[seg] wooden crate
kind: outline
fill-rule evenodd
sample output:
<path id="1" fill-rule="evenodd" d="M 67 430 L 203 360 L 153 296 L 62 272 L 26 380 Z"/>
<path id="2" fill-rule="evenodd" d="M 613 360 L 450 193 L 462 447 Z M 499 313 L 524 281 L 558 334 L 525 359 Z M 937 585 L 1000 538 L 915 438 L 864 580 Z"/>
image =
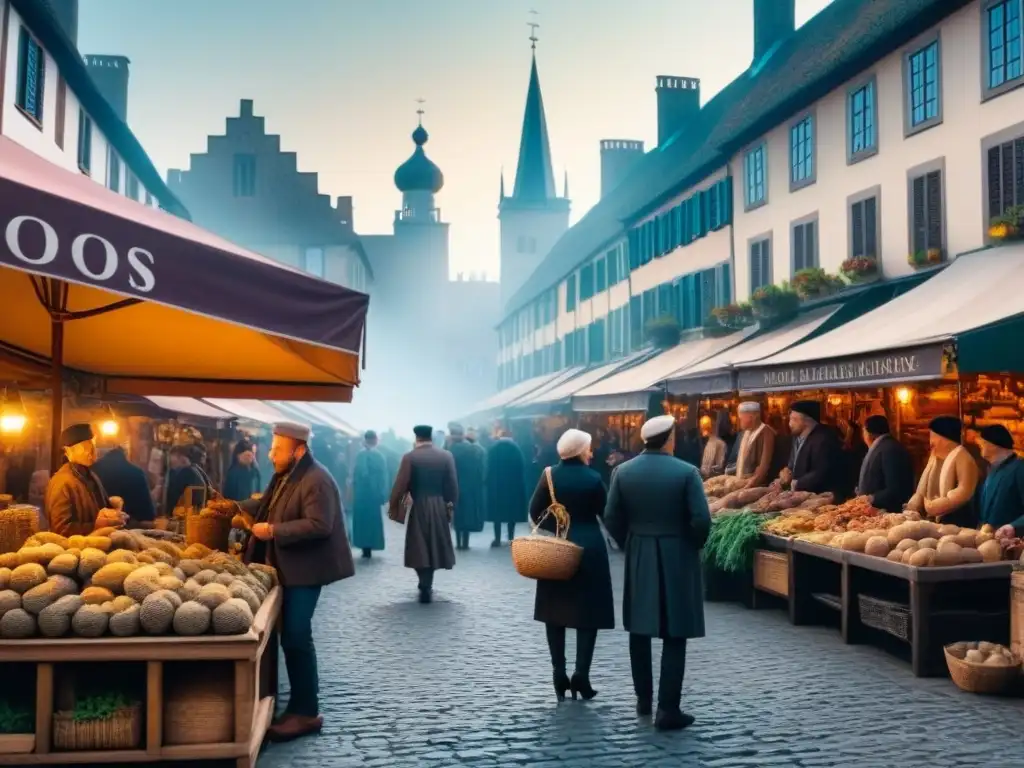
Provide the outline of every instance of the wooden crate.
<path id="1" fill-rule="evenodd" d="M 1011 618 L 1011 649 L 1018 659 L 1024 659 L 1024 571 L 1019 571 L 1011 574 L 1010 614 Z"/>
<path id="2" fill-rule="evenodd" d="M 777 552 L 759 549 L 754 552 L 754 574 L 753 579 L 755 589 L 787 599 L 789 595 L 789 583 L 790 555 L 786 552 Z"/>

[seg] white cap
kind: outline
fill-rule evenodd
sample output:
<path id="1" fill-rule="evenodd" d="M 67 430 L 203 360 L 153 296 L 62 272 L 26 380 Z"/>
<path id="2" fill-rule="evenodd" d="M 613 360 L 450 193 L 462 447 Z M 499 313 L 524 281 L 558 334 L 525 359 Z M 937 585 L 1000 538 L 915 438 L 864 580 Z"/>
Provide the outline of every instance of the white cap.
<path id="1" fill-rule="evenodd" d="M 674 428 L 676 422 L 674 417 L 670 415 L 662 415 L 653 418 L 644 423 L 641 429 L 641 438 L 645 441 L 652 439 L 668 432 Z"/>
<path id="2" fill-rule="evenodd" d="M 755 401 L 745 401 L 738 406 L 738 413 L 759 413 L 761 410 L 761 404 Z"/>
<path id="3" fill-rule="evenodd" d="M 557 451 L 560 458 L 564 460 L 571 459 L 579 456 L 592 444 L 592 436 L 588 433 L 584 431 L 576 429 L 569 429 L 560 437 L 557 443 Z"/>
<path id="4" fill-rule="evenodd" d="M 311 428 L 307 425 L 291 422 L 278 422 L 273 425 L 273 434 L 279 436 L 290 438 L 302 442 L 308 442 L 311 437 Z"/>

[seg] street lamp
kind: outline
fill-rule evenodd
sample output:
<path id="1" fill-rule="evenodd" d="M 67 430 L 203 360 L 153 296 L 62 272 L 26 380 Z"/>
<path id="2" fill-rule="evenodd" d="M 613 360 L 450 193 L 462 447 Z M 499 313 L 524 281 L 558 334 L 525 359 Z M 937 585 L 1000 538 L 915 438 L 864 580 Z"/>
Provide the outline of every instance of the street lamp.
<path id="1" fill-rule="evenodd" d="M 100 432 L 103 437 L 113 437 L 117 435 L 119 431 L 119 426 L 117 420 L 109 419 L 102 422 L 100 426 Z"/>

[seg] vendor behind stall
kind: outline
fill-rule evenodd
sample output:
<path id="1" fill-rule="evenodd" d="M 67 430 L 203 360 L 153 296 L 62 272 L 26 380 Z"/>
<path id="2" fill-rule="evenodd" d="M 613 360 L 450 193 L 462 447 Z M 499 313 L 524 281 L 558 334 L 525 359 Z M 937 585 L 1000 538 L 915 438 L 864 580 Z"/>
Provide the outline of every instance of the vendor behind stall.
<path id="1" fill-rule="evenodd" d="M 174 445 L 169 452 L 169 469 L 164 504 L 164 512 L 168 515 L 173 515 L 174 509 L 185 502 L 187 488 L 206 488 L 207 499 L 210 494 L 210 483 L 205 473 L 193 462 L 198 456 L 193 445 Z M 207 500 L 195 498 L 192 503 L 202 503 Z"/>
<path id="2" fill-rule="evenodd" d="M 98 476 L 93 472 L 92 467 L 96 460 L 95 436 L 90 425 L 86 423 L 68 426 L 60 435 L 66 461 L 48 482 L 45 498 L 46 513 L 51 531 L 66 536 L 77 535 L 87 535 L 97 528 L 124 523 L 121 514 L 109 508 L 109 500 L 103 485 Z"/>
<path id="3" fill-rule="evenodd" d="M 867 450 L 860 467 L 855 494 L 871 496 L 873 507 L 892 512 L 900 512 L 914 493 L 914 481 L 912 460 L 909 451 L 891 435 L 889 422 L 884 415 L 872 415 L 866 420 L 863 435 Z"/>
<path id="4" fill-rule="evenodd" d="M 707 436 L 702 455 L 700 470 L 703 478 L 708 478 L 722 475 L 725 470 L 729 448 L 729 439 L 731 435 L 731 426 L 728 413 L 720 410 L 715 416 L 712 428 Z"/>
<path id="5" fill-rule="evenodd" d="M 814 401 L 797 401 L 792 404 L 789 416 L 789 425 L 792 438 L 792 447 L 788 466 L 782 470 L 779 478 L 783 484 L 790 484 L 791 489 L 816 493 L 832 492 L 838 494 L 840 490 L 842 461 L 840 445 L 833 430 L 820 424 L 820 404 Z"/>
<path id="6" fill-rule="evenodd" d="M 978 440 L 982 456 L 990 465 L 989 473 L 982 486 L 980 505 L 980 522 L 995 527 L 997 538 L 1010 538 L 1024 535 L 1024 464 L 1015 453 L 1012 435 L 1003 424 L 983 427 L 980 431 Z"/>
<path id="7" fill-rule="evenodd" d="M 962 444 L 962 424 L 959 418 L 952 416 L 938 416 L 929 423 L 929 441 L 931 455 L 919 481 L 916 491 L 906 507 L 944 523 L 970 527 L 976 523 L 973 499 L 979 480 L 979 469 L 974 459 Z"/>
<path id="8" fill-rule="evenodd" d="M 93 465 L 92 470 L 110 495 L 120 497 L 124 500 L 124 510 L 128 515 L 134 527 L 152 527 L 152 523 L 156 516 L 146 472 L 141 468 L 131 463 L 124 448 L 117 444 L 109 450 Z"/>
<path id="9" fill-rule="evenodd" d="M 738 420 L 742 431 L 741 436 L 736 442 L 738 446 L 735 473 L 736 477 L 747 481 L 746 488 L 762 487 L 768 484 L 772 475 L 775 455 L 776 432 L 761 420 L 761 406 L 756 400 L 740 403 L 738 410 Z"/>

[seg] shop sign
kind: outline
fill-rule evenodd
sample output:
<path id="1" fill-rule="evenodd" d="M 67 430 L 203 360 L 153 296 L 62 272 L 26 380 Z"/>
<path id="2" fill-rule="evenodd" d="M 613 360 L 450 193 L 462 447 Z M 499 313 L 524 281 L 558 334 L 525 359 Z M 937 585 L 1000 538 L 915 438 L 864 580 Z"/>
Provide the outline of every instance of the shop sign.
<path id="1" fill-rule="evenodd" d="M 732 373 L 725 373 L 668 381 L 666 386 L 669 393 L 675 395 L 707 395 L 727 393 L 735 390 L 735 381 Z"/>
<path id="2" fill-rule="evenodd" d="M 942 375 L 943 345 L 938 345 L 840 359 L 834 361 L 785 365 L 768 368 L 740 370 L 738 380 L 738 389 L 742 391 L 765 391 L 836 386 L 875 385 L 932 377 L 938 378 Z"/>

